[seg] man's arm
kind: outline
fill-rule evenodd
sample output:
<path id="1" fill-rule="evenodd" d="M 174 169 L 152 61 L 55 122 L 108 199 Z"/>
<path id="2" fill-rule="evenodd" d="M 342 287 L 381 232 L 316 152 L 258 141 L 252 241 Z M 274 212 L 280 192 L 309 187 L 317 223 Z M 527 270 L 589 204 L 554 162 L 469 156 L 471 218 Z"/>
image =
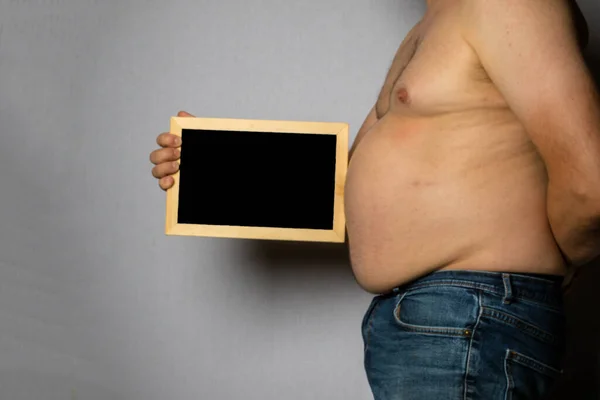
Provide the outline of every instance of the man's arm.
<path id="1" fill-rule="evenodd" d="M 355 138 L 350 150 L 349 154 L 348 161 L 350 161 L 354 152 L 359 144 L 366 134 L 378 121 L 375 105 L 371 110 L 360 128 Z"/>
<path id="2" fill-rule="evenodd" d="M 600 254 L 600 97 L 578 46 L 577 34 L 567 0 L 463 0 L 463 34 L 478 56 L 485 70 L 525 128 L 545 163 L 549 178 L 547 208 L 549 221 L 558 244 L 570 263 L 580 265 L 590 261 Z"/>

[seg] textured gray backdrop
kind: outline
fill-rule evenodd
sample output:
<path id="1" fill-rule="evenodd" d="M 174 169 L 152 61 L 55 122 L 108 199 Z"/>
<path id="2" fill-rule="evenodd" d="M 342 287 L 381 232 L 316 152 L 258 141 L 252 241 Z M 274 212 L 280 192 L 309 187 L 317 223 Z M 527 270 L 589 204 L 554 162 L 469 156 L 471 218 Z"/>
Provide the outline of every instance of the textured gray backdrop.
<path id="1" fill-rule="evenodd" d="M 370 299 L 353 280 L 344 246 L 165 237 L 163 233 L 165 197 L 150 174 L 149 152 L 155 148 L 155 136 L 169 128 L 169 118 L 182 108 L 199 116 L 236 118 L 341 121 L 350 122 L 352 138 L 375 99 L 398 43 L 424 12 L 424 0 L 334 0 L 290 1 L 262 0 L 194 1 L 0 0 L 0 400 L 91 400 L 302 399 L 355 400 L 371 398 L 362 367 L 360 321 Z M 600 4 L 595 0 L 581 0 L 581 6 L 592 26 L 592 48 L 600 48 Z"/>

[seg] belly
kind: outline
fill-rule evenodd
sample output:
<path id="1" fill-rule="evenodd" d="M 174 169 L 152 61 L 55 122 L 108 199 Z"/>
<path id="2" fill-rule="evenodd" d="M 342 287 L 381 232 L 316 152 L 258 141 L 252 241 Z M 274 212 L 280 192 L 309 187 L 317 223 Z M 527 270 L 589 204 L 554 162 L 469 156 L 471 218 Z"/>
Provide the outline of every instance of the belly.
<path id="1" fill-rule="evenodd" d="M 353 155 L 347 175 L 345 204 L 351 261 L 358 283 L 369 292 L 380 293 L 431 272 L 443 269 L 456 269 L 559 274 L 564 274 L 564 265 L 550 230 L 546 215 L 545 198 L 546 182 L 544 169 L 533 149 L 514 125 L 496 125 L 465 128 L 461 123 L 434 124 L 423 120 L 412 120 L 385 116 L 363 139 Z"/>

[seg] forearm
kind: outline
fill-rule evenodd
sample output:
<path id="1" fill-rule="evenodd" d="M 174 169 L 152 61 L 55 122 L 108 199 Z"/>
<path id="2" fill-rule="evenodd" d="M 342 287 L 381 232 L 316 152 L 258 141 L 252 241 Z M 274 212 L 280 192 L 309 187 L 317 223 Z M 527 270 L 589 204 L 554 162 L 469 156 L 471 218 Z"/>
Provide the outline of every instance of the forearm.
<path id="1" fill-rule="evenodd" d="M 600 255 L 600 98 L 588 79 L 580 79 L 585 83 L 580 83 L 579 94 L 564 104 L 574 103 L 576 108 L 567 107 L 563 109 L 557 106 L 553 110 L 544 112 L 535 124 L 530 122 L 528 131 L 542 156 L 548 175 L 548 215 L 556 240 L 568 261 L 573 265 L 583 265 Z"/>
<path id="2" fill-rule="evenodd" d="M 547 210 L 550 224 L 556 241 L 569 264 L 573 266 L 580 266 L 586 264 L 600 256 L 600 196 L 597 195 L 594 187 L 589 187 L 590 190 L 582 190 L 576 189 L 571 185 L 560 185 L 550 180 L 548 190 Z M 597 187 L 600 182 L 596 182 Z"/>

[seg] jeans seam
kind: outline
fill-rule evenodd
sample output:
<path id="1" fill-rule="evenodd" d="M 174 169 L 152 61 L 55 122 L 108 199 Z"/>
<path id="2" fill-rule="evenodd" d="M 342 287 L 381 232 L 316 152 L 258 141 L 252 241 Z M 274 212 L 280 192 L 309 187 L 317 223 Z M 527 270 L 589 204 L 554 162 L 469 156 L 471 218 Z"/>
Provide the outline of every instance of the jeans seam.
<path id="1" fill-rule="evenodd" d="M 409 324 L 400 320 L 400 314 L 401 304 L 406 295 L 410 293 L 410 290 L 404 293 L 403 293 L 399 300 L 397 301 L 393 311 L 393 316 L 398 326 L 407 331 L 421 334 L 432 335 L 436 335 L 450 337 L 463 337 L 467 336 L 465 332 L 469 330 L 464 328 L 444 327 L 432 327 Z"/>
<path id="2" fill-rule="evenodd" d="M 375 314 L 375 312 L 380 303 L 381 299 L 377 299 L 375 304 L 373 306 L 368 316 L 367 327 L 365 337 L 365 348 L 364 352 L 366 355 L 369 346 L 370 340 L 370 335 L 372 328 L 372 324 Z"/>
<path id="3" fill-rule="evenodd" d="M 514 350 L 509 349 L 507 350 L 506 363 L 511 362 L 516 363 L 531 369 L 541 374 L 554 378 L 558 376 L 563 372 L 539 360 L 529 356 L 520 353 Z"/>
<path id="4" fill-rule="evenodd" d="M 482 311 L 482 305 L 481 292 L 478 292 L 478 316 L 475 324 L 473 327 L 471 336 L 468 344 L 467 353 L 467 359 L 465 371 L 464 382 L 464 400 L 468 400 L 468 380 L 470 373 L 470 366 L 472 350 L 472 347 L 475 335 L 481 319 Z"/>
<path id="5" fill-rule="evenodd" d="M 439 280 L 413 284 L 410 288 L 411 290 L 416 289 L 438 286 L 450 286 L 468 288 L 479 290 L 488 293 L 500 296 L 504 296 L 505 292 L 504 288 L 501 290 L 497 289 L 492 285 L 481 283 L 475 283 L 454 279 L 456 280 Z M 557 313 L 561 313 L 561 309 L 559 305 L 554 306 L 552 305 L 546 304 L 540 300 L 538 301 L 534 299 L 520 295 L 518 291 L 513 293 L 513 300 L 531 304 L 544 308 Z"/>
<path id="6" fill-rule="evenodd" d="M 561 309 L 559 308 L 547 305 L 541 302 L 536 301 L 525 297 L 517 297 L 513 299 L 515 299 L 519 301 L 521 303 L 540 308 L 542 308 L 548 311 L 552 312 L 556 314 L 561 314 L 563 313 Z"/>
<path id="7" fill-rule="evenodd" d="M 541 328 L 529 322 L 527 322 L 517 317 L 505 312 L 490 307 L 484 306 L 483 310 L 486 316 L 519 330 L 524 333 L 545 343 L 552 344 L 556 342 L 555 336 Z"/>
<path id="8" fill-rule="evenodd" d="M 512 388 L 514 385 L 514 383 L 512 379 L 512 375 L 510 371 L 510 363 L 509 365 L 508 360 L 510 353 L 510 349 L 507 349 L 505 353 L 504 362 L 504 368 L 506 381 L 505 400 L 511 400 L 512 398 Z"/>
<path id="9" fill-rule="evenodd" d="M 516 272 L 510 272 L 509 274 L 513 276 L 520 277 L 525 277 L 528 279 L 540 281 L 546 283 L 553 284 L 556 282 L 551 279 L 544 278 L 539 276 L 532 276 L 527 274 Z M 466 271 L 469 272 L 473 272 L 477 274 L 499 275 L 498 274 L 498 272 L 481 270 L 472 271 Z M 434 274 L 441 274 L 451 272 L 453 271 L 436 271 L 438 272 L 434 272 Z M 449 279 L 447 278 L 441 278 L 444 279 Z"/>

